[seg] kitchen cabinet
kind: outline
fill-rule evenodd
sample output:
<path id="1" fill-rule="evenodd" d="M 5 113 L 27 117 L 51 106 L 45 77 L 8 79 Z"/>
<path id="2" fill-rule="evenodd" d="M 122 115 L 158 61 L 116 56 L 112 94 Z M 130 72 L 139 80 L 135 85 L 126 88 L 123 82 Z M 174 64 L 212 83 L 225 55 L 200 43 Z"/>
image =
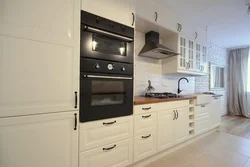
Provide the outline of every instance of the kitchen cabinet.
<path id="1" fill-rule="evenodd" d="M 158 140 L 157 147 L 158 151 L 160 151 L 170 147 L 175 144 L 185 141 L 188 138 L 189 134 L 189 111 L 188 107 L 183 107 L 185 108 L 178 108 L 161 111 L 158 112 Z"/>
<path id="2" fill-rule="evenodd" d="M 135 1 L 133 0 L 125 0 L 127 1 L 121 0 L 104 0 L 106 1 L 100 0 L 82 0 L 81 9 L 90 13 L 112 20 L 131 27 L 134 27 L 135 13 Z"/>
<path id="3" fill-rule="evenodd" d="M 210 117 L 210 122 L 211 128 L 214 128 L 219 126 L 221 122 L 221 97 L 213 97 L 213 99 L 211 103 L 211 106 L 209 110 L 211 118 Z"/>
<path id="4" fill-rule="evenodd" d="M 134 162 L 136 162 L 145 158 L 156 153 L 156 136 L 155 132 L 150 132 L 138 136 L 134 138 Z"/>
<path id="5" fill-rule="evenodd" d="M 134 134 L 137 135 L 143 134 L 151 131 L 155 131 L 156 129 L 157 116 L 156 113 L 146 113 L 148 114 L 136 115 L 134 117 Z"/>
<path id="6" fill-rule="evenodd" d="M 111 143 L 101 147 L 99 147 L 79 154 L 79 167 L 125 167 L 133 163 L 133 143 L 132 139 L 128 139 L 118 142 Z"/>
<path id="7" fill-rule="evenodd" d="M 84 123 L 80 123 L 80 132 L 79 143 L 80 145 L 79 150 L 80 152 L 102 146 L 110 143 L 115 142 L 129 138 L 133 138 L 133 120 L 132 116 L 127 116 L 129 117 L 121 117 L 102 120 Z"/>
<path id="8" fill-rule="evenodd" d="M 48 113 L 64 111 L 78 110 L 77 99 L 78 101 L 79 77 L 80 31 L 80 0 L 45 1 L 39 0 L 35 2 L 32 0 L 17 1 L 1 0 L 0 3 L 0 19 L 0 57 L 1 61 L 0 72 L 0 117 L 16 116 L 43 113 Z"/>
<path id="9" fill-rule="evenodd" d="M 208 104 L 201 104 L 195 107 L 195 134 L 198 135 L 207 131 L 210 129 L 210 124 L 211 126 L 210 121 L 211 117 L 210 113 L 211 109 L 211 105 L 210 103 Z"/>
<path id="10" fill-rule="evenodd" d="M 65 167 L 78 167 L 78 133 L 77 120 L 78 112 L 61 112 L 63 113 L 44 114 L 28 116 L 13 117 L 7 118 L 0 118 L 0 140 L 1 138 L 0 147 L 0 166 L 3 167 L 52 167 L 58 166 Z"/>
<path id="11" fill-rule="evenodd" d="M 194 30 L 195 28 L 195 39 L 199 42 L 203 43 L 207 41 L 207 31 L 199 27 L 195 27 Z"/>
<path id="12" fill-rule="evenodd" d="M 151 21 L 149 22 L 153 22 L 157 21 L 157 4 L 156 2 L 158 1 L 146 0 L 136 0 L 136 15 L 138 15 L 146 20 Z"/>
<path id="13" fill-rule="evenodd" d="M 176 112 L 178 113 L 177 118 L 175 122 L 175 142 L 176 144 L 184 141 L 188 138 L 189 134 L 189 110 L 186 106 L 185 108 L 179 108 L 175 110 L 177 110 Z"/>

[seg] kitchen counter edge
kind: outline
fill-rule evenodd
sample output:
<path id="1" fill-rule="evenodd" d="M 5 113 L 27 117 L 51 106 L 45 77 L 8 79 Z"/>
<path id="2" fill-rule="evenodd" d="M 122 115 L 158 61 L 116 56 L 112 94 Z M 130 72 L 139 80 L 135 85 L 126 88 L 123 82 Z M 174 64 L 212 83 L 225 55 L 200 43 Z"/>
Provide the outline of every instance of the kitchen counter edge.
<path id="1" fill-rule="evenodd" d="M 147 97 L 135 96 L 134 99 L 134 105 L 148 104 L 153 103 L 168 102 L 176 101 L 185 100 L 190 100 L 198 98 L 195 96 L 184 96 L 176 98 L 165 98 L 167 99 L 153 98 Z"/>

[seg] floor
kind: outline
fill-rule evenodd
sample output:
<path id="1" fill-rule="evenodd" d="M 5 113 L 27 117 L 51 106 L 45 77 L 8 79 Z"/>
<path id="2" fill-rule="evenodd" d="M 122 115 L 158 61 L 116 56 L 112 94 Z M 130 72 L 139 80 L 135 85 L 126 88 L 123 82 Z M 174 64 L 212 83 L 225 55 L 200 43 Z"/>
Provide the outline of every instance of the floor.
<path id="1" fill-rule="evenodd" d="M 244 137 L 250 139 L 250 119 L 248 118 L 241 117 L 237 116 L 226 116 L 222 117 L 221 131 L 223 131 L 229 133 L 233 135 Z"/>
<path id="2" fill-rule="evenodd" d="M 144 167 L 250 167 L 250 119 L 245 118 L 241 117 L 227 116 L 222 117 L 221 132 L 215 132 L 195 142 L 160 159 L 149 164 Z"/>

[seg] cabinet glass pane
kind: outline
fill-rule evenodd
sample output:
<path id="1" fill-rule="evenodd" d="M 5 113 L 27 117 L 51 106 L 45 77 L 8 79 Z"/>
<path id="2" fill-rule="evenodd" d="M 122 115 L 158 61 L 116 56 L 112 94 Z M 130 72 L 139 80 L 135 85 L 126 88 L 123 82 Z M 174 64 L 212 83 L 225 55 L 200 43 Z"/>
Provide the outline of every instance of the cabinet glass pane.
<path id="1" fill-rule="evenodd" d="M 180 40 L 180 67 L 186 67 L 186 39 L 181 37 Z"/>
<path id="2" fill-rule="evenodd" d="M 196 69 L 200 70 L 201 62 L 200 63 L 201 59 L 201 52 L 200 54 L 201 50 L 201 46 L 198 44 L 196 44 Z"/>

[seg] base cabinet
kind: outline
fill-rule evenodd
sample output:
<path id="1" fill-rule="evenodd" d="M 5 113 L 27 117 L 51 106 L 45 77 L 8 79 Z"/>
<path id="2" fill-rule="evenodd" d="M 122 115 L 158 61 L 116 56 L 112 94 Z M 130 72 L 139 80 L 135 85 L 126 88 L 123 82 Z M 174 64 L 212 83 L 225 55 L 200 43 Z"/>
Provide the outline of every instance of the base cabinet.
<path id="1" fill-rule="evenodd" d="M 178 115 L 178 117 L 175 122 L 175 144 L 185 141 L 189 136 L 189 109 L 187 108 L 179 108 L 181 109 L 177 109 Z"/>
<path id="2" fill-rule="evenodd" d="M 134 162 L 136 162 L 147 157 L 156 153 L 156 136 L 155 132 L 151 132 L 149 133 L 145 133 L 147 134 L 140 135 L 134 138 Z"/>
<path id="3" fill-rule="evenodd" d="M 91 150 L 81 153 L 80 152 L 79 159 L 79 167 L 124 167 L 129 165 L 132 164 L 133 160 L 133 146 L 132 139 L 121 141 L 110 144 Z"/>
<path id="4" fill-rule="evenodd" d="M 211 103 L 210 116 L 211 116 L 210 121 L 211 128 L 214 128 L 219 126 L 221 122 L 221 97 L 214 97 Z"/>
<path id="5" fill-rule="evenodd" d="M 46 114 L 31 116 L 26 116 L 7 118 L 0 118 L 0 166 L 3 167 L 78 167 L 78 127 L 74 131 L 75 125 L 75 116 L 76 112 L 63 112 L 65 113 L 50 114 Z"/>

